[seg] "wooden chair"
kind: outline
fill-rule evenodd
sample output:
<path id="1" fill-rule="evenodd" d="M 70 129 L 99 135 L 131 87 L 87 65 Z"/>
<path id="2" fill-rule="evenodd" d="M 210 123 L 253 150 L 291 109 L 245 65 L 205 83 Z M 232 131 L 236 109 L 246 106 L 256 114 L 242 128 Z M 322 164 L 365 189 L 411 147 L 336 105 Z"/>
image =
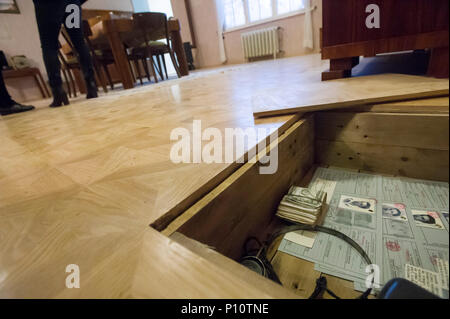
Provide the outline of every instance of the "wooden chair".
<path id="1" fill-rule="evenodd" d="M 39 69 L 31 67 L 32 68 L 26 68 L 14 70 L 14 69 L 7 70 L 3 70 L 3 75 L 4 79 L 18 78 L 29 77 L 33 77 L 43 97 L 44 98 L 51 97 L 51 95 Z M 0 72 L 2 72 L 1 69 Z"/>
<path id="2" fill-rule="evenodd" d="M 137 13 L 133 14 L 133 20 L 142 37 L 139 45 L 133 48 L 134 52 L 143 52 L 151 60 L 151 64 L 154 64 L 153 58 L 155 55 L 158 66 L 158 72 L 163 80 L 164 78 L 162 68 L 163 66 L 168 79 L 166 64 L 165 65 L 164 55 L 169 54 L 178 76 L 181 77 L 181 73 L 172 48 L 168 30 L 167 16 L 163 13 L 151 12 L 145 12 L 143 13 Z M 159 40 L 166 40 L 164 42 Z M 160 60 L 162 60 L 162 66 L 160 61 Z"/>
<path id="3" fill-rule="evenodd" d="M 93 58 L 93 62 L 95 67 L 100 74 L 100 67 L 101 67 L 109 83 L 112 91 L 114 89 L 114 84 L 111 75 L 109 71 L 108 66 L 115 63 L 113 55 L 111 49 L 98 48 L 91 42 L 90 38 L 93 34 L 89 23 L 87 20 L 83 20 L 83 28 L 84 36 L 85 40 Z"/>
<path id="4" fill-rule="evenodd" d="M 140 71 L 139 62 L 141 62 L 144 70 L 149 81 L 150 83 L 151 81 L 150 73 L 147 62 L 147 57 L 145 53 L 138 50 L 130 49 L 126 49 L 128 58 L 134 79 L 139 78 L 141 85 L 143 85 L 143 79 L 142 81 L 143 76 Z M 158 82 L 155 70 L 154 69 L 154 65 L 155 64 L 151 63 L 151 71 L 156 83 Z M 131 66 L 131 61 L 134 65 L 134 70 L 138 74 L 134 75 L 133 69 Z"/>
<path id="5" fill-rule="evenodd" d="M 80 67 L 78 63 L 78 60 L 74 57 L 67 57 L 64 52 L 63 52 L 61 43 L 59 44 L 60 48 L 58 55 L 60 60 L 61 66 L 61 71 L 65 80 L 65 82 L 67 86 L 67 92 L 70 98 L 71 97 L 77 97 L 77 90 L 76 83 L 72 74 L 72 69 L 79 69 Z"/>
<path id="6" fill-rule="evenodd" d="M 111 49 L 109 43 L 106 39 L 101 22 L 101 19 L 92 19 L 89 21 L 83 21 L 86 39 L 87 42 L 93 55 L 96 59 L 98 64 L 102 66 L 107 76 L 111 86 L 113 89 L 113 84 L 108 69 L 108 65 L 116 63 Z M 143 76 L 141 73 L 141 69 L 138 62 L 142 62 L 143 67 L 149 81 L 151 81 L 150 75 L 147 63 L 147 59 L 144 52 L 134 52 L 130 49 L 130 45 L 136 38 L 137 30 L 131 30 L 133 31 L 123 32 L 120 35 L 124 44 L 125 50 L 132 76 L 134 81 L 138 78 L 143 85 Z"/>
<path id="7" fill-rule="evenodd" d="M 127 56 L 132 76 L 135 82 L 137 77 L 143 85 L 142 76 L 140 69 L 139 62 L 141 62 L 144 70 L 150 83 L 151 81 L 150 73 L 154 78 L 156 84 L 158 81 L 157 75 L 155 70 L 156 66 L 153 59 L 153 55 L 151 51 L 147 50 L 147 48 L 143 46 L 143 39 L 141 30 L 138 28 L 136 24 L 133 24 L 133 28 L 129 31 L 120 33 L 120 36 L 125 48 L 125 52 Z M 150 69 L 149 71 L 148 62 L 150 62 Z"/>
<path id="8" fill-rule="evenodd" d="M 71 71 L 76 69 L 81 71 L 81 66 L 79 62 L 78 58 L 76 54 L 76 51 L 65 28 L 63 27 L 61 32 L 65 41 L 70 48 L 71 54 L 69 57 L 60 51 L 59 55 L 62 62 L 62 66 L 63 76 L 67 77 L 64 71 L 68 72 L 69 78 L 73 78 L 72 77 Z M 91 55 L 93 60 L 93 64 L 95 76 L 97 80 L 96 82 L 100 83 L 105 93 L 108 92 L 105 81 L 103 75 L 98 66 L 98 60 L 93 56 L 91 51 Z M 76 96 L 76 89 L 75 82 L 71 80 L 73 85 L 74 93 L 75 98 Z M 69 96 L 71 95 L 70 90 L 69 83 L 68 81 Z"/>

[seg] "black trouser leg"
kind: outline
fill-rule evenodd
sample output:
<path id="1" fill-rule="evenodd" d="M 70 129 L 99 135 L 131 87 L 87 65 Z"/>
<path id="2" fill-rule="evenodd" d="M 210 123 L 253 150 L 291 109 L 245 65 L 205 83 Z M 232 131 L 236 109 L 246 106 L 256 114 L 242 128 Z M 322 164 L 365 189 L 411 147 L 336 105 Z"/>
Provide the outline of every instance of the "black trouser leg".
<path id="1" fill-rule="evenodd" d="M 62 80 L 60 71 L 61 67 L 58 56 L 59 44 L 58 40 L 62 24 L 65 23 L 66 19 L 72 12 L 66 13 L 66 6 L 69 4 L 74 4 L 80 7 L 80 0 L 60 0 L 51 2 L 43 1 L 35 1 L 35 5 L 36 15 L 40 36 L 44 60 L 48 75 L 51 88 L 56 88 L 62 86 Z M 66 28 L 73 44 L 79 56 L 82 70 L 86 79 L 90 80 L 94 79 L 94 74 L 92 62 L 88 49 L 84 40 L 81 19 L 81 7 L 80 14 L 79 28 Z"/>
<path id="2" fill-rule="evenodd" d="M 0 69 L 0 107 L 4 108 L 9 107 L 14 103 L 9 94 L 5 85 L 3 78 L 2 72 Z"/>
<path id="3" fill-rule="evenodd" d="M 95 81 L 95 77 L 93 65 L 91 56 L 88 48 L 84 39 L 83 27 L 81 13 L 79 23 L 80 28 L 70 28 L 66 27 L 67 32 L 69 35 L 74 47 L 78 54 L 81 67 L 85 78 L 87 82 L 91 81 Z M 69 3 L 74 4 L 80 7 L 80 13 L 81 11 L 81 7 L 80 0 L 70 0 Z M 69 14 L 70 13 L 66 13 L 64 20 L 66 19 Z"/>
<path id="4" fill-rule="evenodd" d="M 59 42 L 58 40 L 62 23 L 65 15 L 65 1 L 35 1 L 35 8 L 36 16 L 40 37 L 44 61 L 49 79 L 49 83 L 53 90 L 62 86 L 62 80 L 60 71 L 61 67 L 58 56 L 59 46 Z"/>

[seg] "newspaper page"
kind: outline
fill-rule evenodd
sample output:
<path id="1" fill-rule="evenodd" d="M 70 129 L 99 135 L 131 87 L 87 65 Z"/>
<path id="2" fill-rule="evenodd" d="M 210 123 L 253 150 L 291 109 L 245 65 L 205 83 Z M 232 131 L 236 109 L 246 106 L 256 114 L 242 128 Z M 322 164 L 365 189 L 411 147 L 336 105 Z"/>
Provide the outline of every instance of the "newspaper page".
<path id="1" fill-rule="evenodd" d="M 421 287 L 438 296 L 442 297 L 442 290 L 440 274 L 439 273 L 423 269 L 423 268 L 413 266 L 409 264 L 405 264 L 405 273 L 404 277 L 408 280 Z"/>
<path id="2" fill-rule="evenodd" d="M 438 258 L 448 263 L 449 257 L 449 223 L 448 219 L 449 203 L 448 183 L 427 181 L 407 178 L 382 176 L 357 172 L 343 169 L 325 168 L 318 168 L 309 186 L 314 189 L 323 189 L 327 191 L 328 207 L 324 225 L 342 232 L 357 242 L 366 251 L 372 262 L 380 268 L 380 288 L 391 279 L 405 276 L 405 264 L 438 273 L 443 266 L 437 262 Z M 278 250 L 315 263 L 316 270 L 354 282 L 356 290 L 365 291 L 366 267 L 366 263 L 357 251 L 342 239 L 323 233 L 318 233 L 311 249 L 283 239 Z"/>

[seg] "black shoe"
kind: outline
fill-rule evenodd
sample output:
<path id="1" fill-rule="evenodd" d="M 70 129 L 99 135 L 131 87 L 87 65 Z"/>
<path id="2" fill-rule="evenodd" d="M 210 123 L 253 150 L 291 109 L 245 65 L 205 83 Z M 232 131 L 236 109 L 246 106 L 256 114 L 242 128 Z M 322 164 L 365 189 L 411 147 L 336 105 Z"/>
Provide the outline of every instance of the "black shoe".
<path id="1" fill-rule="evenodd" d="M 98 91 L 97 86 L 95 80 L 86 80 L 86 84 L 87 92 L 86 98 L 89 99 L 97 98 L 98 96 Z"/>
<path id="2" fill-rule="evenodd" d="M 35 107 L 34 106 L 22 105 L 16 102 L 14 102 L 14 104 L 8 107 L 0 107 L 0 115 L 5 116 L 3 115 L 8 115 L 18 113 L 26 112 L 35 109 Z"/>
<path id="3" fill-rule="evenodd" d="M 60 107 L 64 104 L 65 105 L 70 105 L 68 97 L 62 86 L 57 88 L 52 88 L 52 91 L 54 99 L 52 103 L 48 106 L 52 108 L 59 107 Z"/>

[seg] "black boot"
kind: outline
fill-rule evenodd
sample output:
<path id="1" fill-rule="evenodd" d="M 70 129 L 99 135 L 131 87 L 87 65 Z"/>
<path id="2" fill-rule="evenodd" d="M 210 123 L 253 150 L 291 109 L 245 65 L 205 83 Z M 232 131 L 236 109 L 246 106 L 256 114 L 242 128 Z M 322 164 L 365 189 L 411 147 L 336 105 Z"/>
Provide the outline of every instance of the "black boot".
<path id="1" fill-rule="evenodd" d="M 62 86 L 60 86 L 56 88 L 52 88 L 52 91 L 54 99 L 52 103 L 49 107 L 53 108 L 57 107 L 61 107 L 64 103 L 64 105 L 70 105 L 68 97 Z"/>
<path id="2" fill-rule="evenodd" d="M 14 101 L 13 102 L 12 104 L 5 107 L 1 106 L 0 107 L 0 115 L 5 116 L 3 115 L 8 115 L 18 113 L 20 113 L 32 110 L 35 108 L 34 106 L 22 105 Z"/>
<path id="3" fill-rule="evenodd" d="M 92 79 L 88 80 L 88 79 L 84 82 L 86 82 L 86 86 L 87 92 L 86 98 L 89 99 L 97 98 L 98 96 L 98 91 L 95 79 Z"/>

